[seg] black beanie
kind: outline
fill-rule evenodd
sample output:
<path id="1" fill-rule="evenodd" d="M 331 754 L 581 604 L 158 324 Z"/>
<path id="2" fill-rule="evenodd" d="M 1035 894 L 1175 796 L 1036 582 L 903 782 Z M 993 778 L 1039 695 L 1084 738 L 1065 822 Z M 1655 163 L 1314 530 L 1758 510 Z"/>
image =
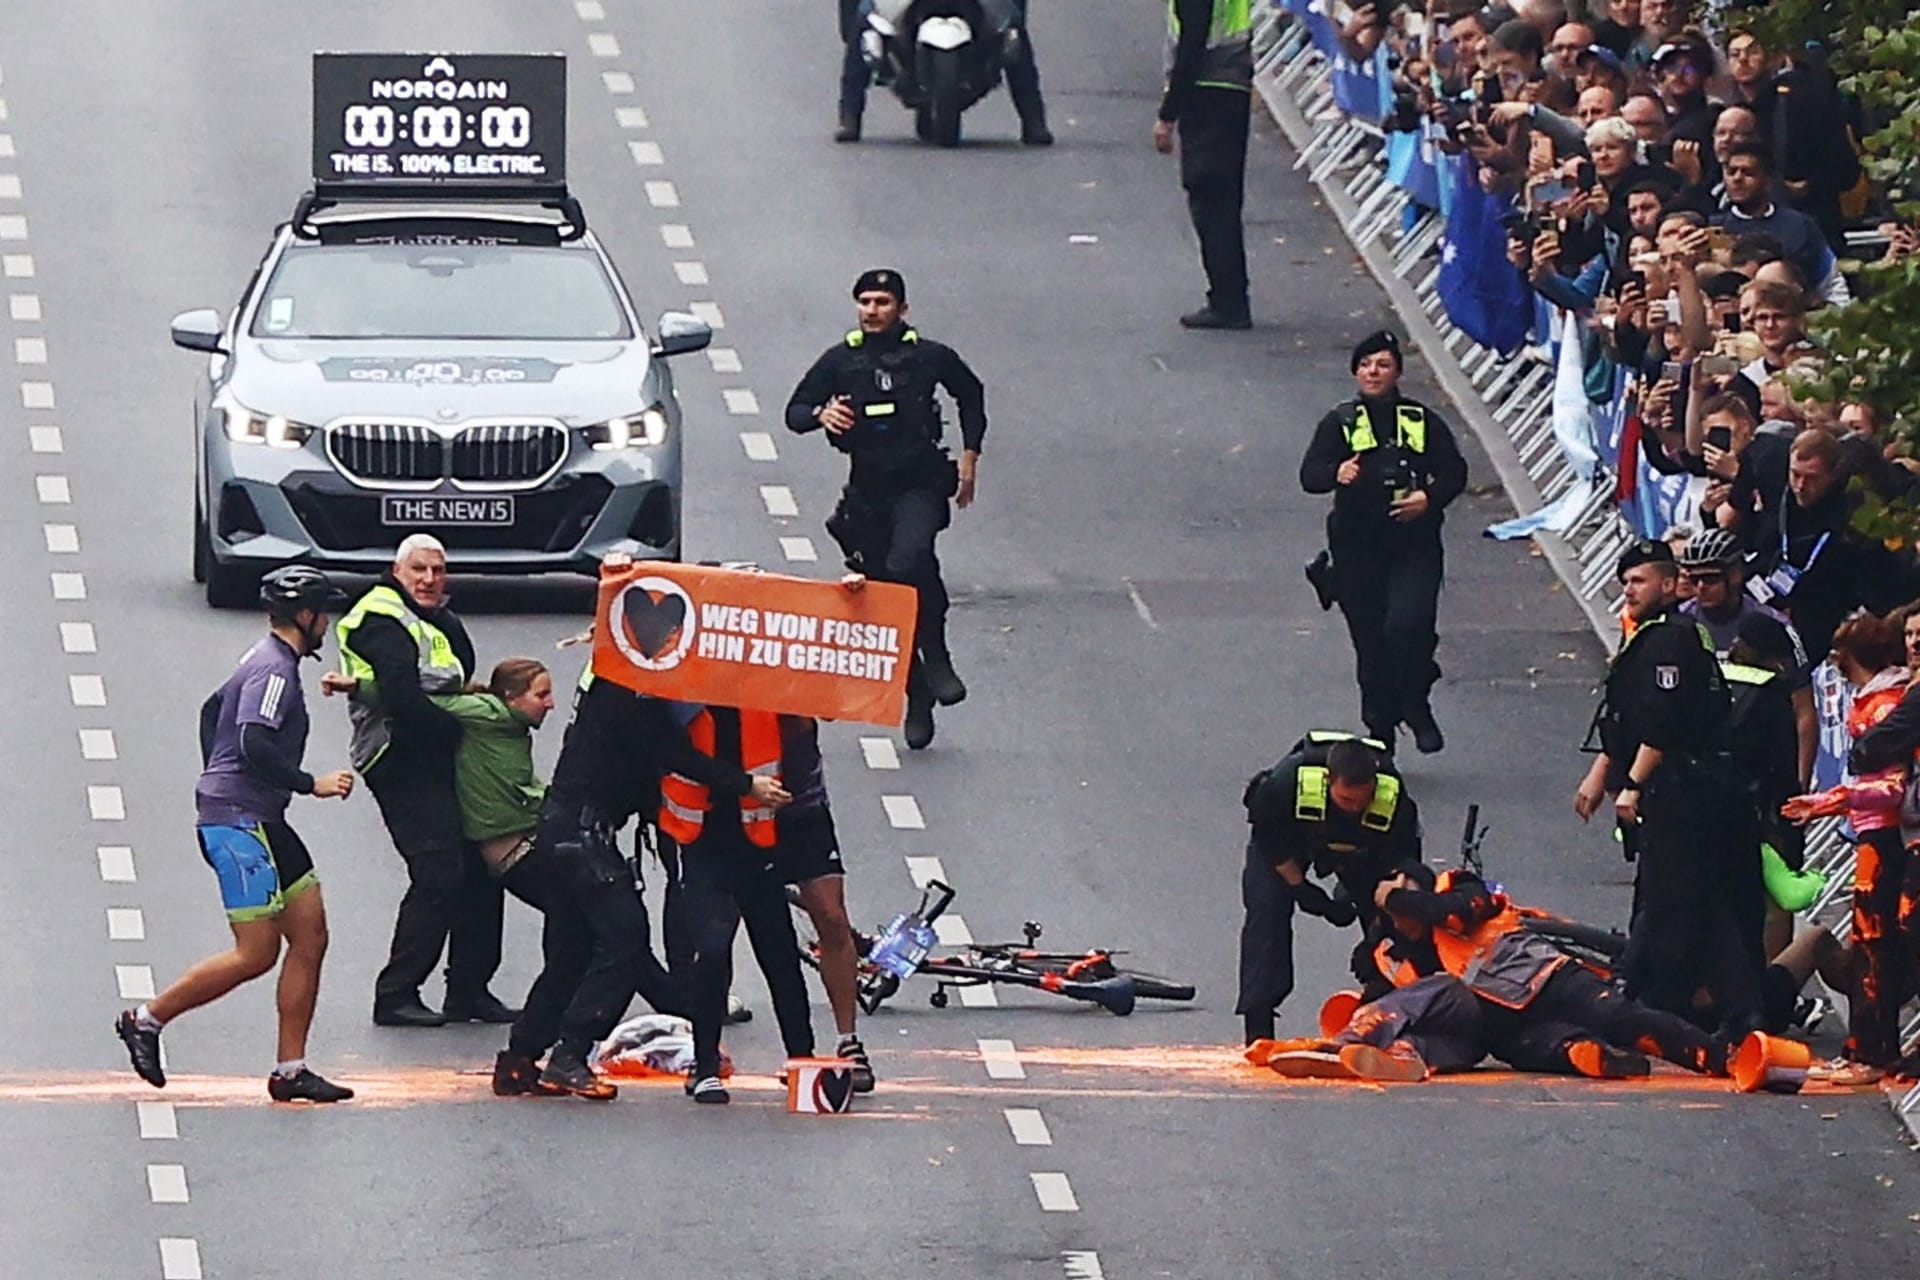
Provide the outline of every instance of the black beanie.
<path id="1" fill-rule="evenodd" d="M 905 304 L 907 299 L 905 282 L 897 271 L 881 268 L 864 271 L 856 281 L 853 288 L 853 295 L 856 299 L 863 293 L 878 291 L 892 294 L 899 303 Z"/>
<path id="2" fill-rule="evenodd" d="M 1382 329 L 1365 336 L 1354 348 L 1350 360 L 1350 373 L 1356 373 L 1360 362 L 1368 356 L 1380 352 L 1390 352 L 1394 355 L 1396 367 L 1405 367 L 1398 337 L 1389 330 Z"/>

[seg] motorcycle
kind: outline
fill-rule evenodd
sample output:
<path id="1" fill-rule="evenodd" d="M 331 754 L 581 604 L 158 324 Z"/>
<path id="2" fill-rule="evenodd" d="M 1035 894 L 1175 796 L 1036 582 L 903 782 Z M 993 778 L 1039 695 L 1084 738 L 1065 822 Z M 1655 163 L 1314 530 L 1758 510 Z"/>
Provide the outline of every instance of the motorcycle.
<path id="1" fill-rule="evenodd" d="M 962 113 L 990 93 L 1022 53 L 1024 5 L 1020 0 L 872 0 L 861 36 L 861 52 L 878 85 L 890 86 L 903 104 L 915 112 L 916 136 L 947 148 L 959 145 Z"/>

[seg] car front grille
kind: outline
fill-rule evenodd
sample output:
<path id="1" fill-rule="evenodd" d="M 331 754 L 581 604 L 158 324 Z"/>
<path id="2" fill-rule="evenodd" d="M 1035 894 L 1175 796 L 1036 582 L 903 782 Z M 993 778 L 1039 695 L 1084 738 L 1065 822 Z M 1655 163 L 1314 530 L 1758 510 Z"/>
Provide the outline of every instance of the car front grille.
<path id="1" fill-rule="evenodd" d="M 565 429 L 553 423 L 484 421 L 467 424 L 449 436 L 424 421 L 353 419 L 334 422 L 327 430 L 327 453 L 345 477 L 364 487 L 395 490 L 428 490 L 449 479 L 458 488 L 470 490 L 509 490 L 538 486 L 556 473 L 568 454 L 568 437 Z"/>

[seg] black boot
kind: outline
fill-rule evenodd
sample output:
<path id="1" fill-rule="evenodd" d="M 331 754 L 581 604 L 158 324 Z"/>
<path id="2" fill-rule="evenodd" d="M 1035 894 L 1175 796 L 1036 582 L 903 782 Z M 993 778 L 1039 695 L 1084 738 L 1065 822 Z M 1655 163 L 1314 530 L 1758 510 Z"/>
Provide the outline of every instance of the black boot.
<path id="1" fill-rule="evenodd" d="M 508 1006 L 485 988 L 476 993 L 450 993 L 444 1003 L 442 1016 L 446 1022 L 477 1022 L 502 1025 L 512 1024 L 517 1018 L 520 1011 Z"/>
<path id="2" fill-rule="evenodd" d="M 955 671 L 949 653 L 923 650 L 921 654 L 920 675 L 923 688 L 936 704 L 943 706 L 954 706 L 965 700 L 968 690 Z"/>
<path id="3" fill-rule="evenodd" d="M 565 1091 L 556 1086 L 545 1083 L 541 1078 L 541 1070 L 533 1057 L 507 1049 L 497 1055 L 492 1078 L 492 1092 L 499 1097 L 525 1096 L 544 1097 L 561 1096 Z"/>
<path id="4" fill-rule="evenodd" d="M 570 1047 L 563 1043 L 550 1052 L 547 1065 L 539 1077 L 538 1084 L 579 1097 L 599 1101 L 611 1100 L 617 1096 L 617 1087 L 598 1078 L 587 1064 L 584 1053 L 577 1047 Z"/>
<path id="5" fill-rule="evenodd" d="M 377 999 L 373 1011 L 373 1020 L 376 1025 L 394 1027 L 437 1027 L 445 1025 L 447 1018 L 423 1003 L 416 992 L 404 997 Z"/>
<path id="6" fill-rule="evenodd" d="M 1023 112 L 1021 118 L 1021 140 L 1024 145 L 1032 147 L 1047 147 L 1054 144 L 1054 136 L 1048 127 L 1043 110 L 1036 109 L 1030 112 Z"/>
<path id="7" fill-rule="evenodd" d="M 1223 312 L 1210 304 L 1200 309 L 1181 316 L 1179 322 L 1182 327 L 1192 330 L 1247 330 L 1252 328 L 1250 313 L 1246 308 Z"/>
<path id="8" fill-rule="evenodd" d="M 838 123 L 833 140 L 838 143 L 858 143 L 862 136 L 862 116 L 858 113 L 842 112 L 839 116 Z"/>
<path id="9" fill-rule="evenodd" d="M 1417 749 L 1424 754 L 1435 754 L 1445 747 L 1445 739 L 1429 706 L 1422 704 L 1405 717 L 1405 724 L 1413 732 Z"/>
<path id="10" fill-rule="evenodd" d="M 935 734 L 935 728 L 933 711 L 934 703 L 930 696 L 910 689 L 904 726 L 904 735 L 907 746 L 912 750 L 923 750 L 931 743 Z"/>

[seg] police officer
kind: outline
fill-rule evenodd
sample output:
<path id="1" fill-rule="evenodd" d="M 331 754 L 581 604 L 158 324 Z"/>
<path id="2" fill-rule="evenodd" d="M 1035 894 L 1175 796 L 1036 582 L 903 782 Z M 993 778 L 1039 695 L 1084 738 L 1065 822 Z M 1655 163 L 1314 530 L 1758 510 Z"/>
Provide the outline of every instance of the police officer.
<path id="1" fill-rule="evenodd" d="M 1759 835 L 1751 804 L 1740 795 L 1725 748 L 1729 702 L 1725 679 L 1704 631 L 1677 615 L 1677 566 L 1667 543 L 1645 539 L 1624 551 L 1616 567 L 1635 632 L 1609 665 L 1596 722 L 1601 748 L 1575 795 L 1574 809 L 1584 822 L 1599 810 L 1607 793 L 1616 795 L 1614 813 L 1627 854 L 1636 860 L 1635 898 L 1627 950 L 1621 962 L 1629 994 L 1667 1011 L 1689 1015 L 1698 989 L 1711 987 L 1730 1030 L 1758 1028 L 1760 970 L 1742 936 L 1741 896 L 1756 885 Z"/>
<path id="2" fill-rule="evenodd" d="M 1378 884 L 1422 856 L 1417 806 L 1378 742 L 1317 730 L 1298 742 L 1279 762 L 1250 779 L 1243 798 L 1252 830 L 1241 883 L 1245 916 L 1240 941 L 1239 1013 L 1248 1043 L 1273 1037 L 1276 1010 L 1293 989 L 1292 916 L 1295 906 L 1341 927 L 1359 920 L 1371 930 L 1377 917 L 1373 894 Z M 1381 984 L 1365 937 L 1353 956 L 1355 975 L 1365 985 Z M 1336 878 L 1338 891 L 1331 895 L 1307 878 L 1309 873 Z"/>
<path id="3" fill-rule="evenodd" d="M 1464 490 L 1468 471 L 1451 430 L 1438 414 L 1397 390 L 1404 362 L 1397 337 L 1381 329 L 1355 346 L 1350 362 L 1360 396 L 1335 406 L 1319 423 L 1301 462 L 1300 479 L 1305 492 L 1335 494 L 1327 525 L 1329 550 L 1307 570 L 1327 603 L 1336 598 L 1346 620 L 1356 658 L 1362 717 L 1370 735 L 1393 750 L 1397 725 L 1408 725 L 1421 752 L 1441 751 L 1445 742 L 1430 706 L 1430 690 L 1439 673 L 1435 663 L 1437 602 L 1444 570 L 1441 530 L 1444 509 Z"/>
<path id="4" fill-rule="evenodd" d="M 503 893 L 474 845 L 463 837 L 454 779 L 454 759 L 461 732 L 459 721 L 431 701 L 429 695 L 460 692 L 474 666 L 474 648 L 461 621 L 447 605 L 446 557 L 443 545 L 427 534 L 413 534 L 401 543 L 390 571 L 358 600 L 336 627 L 344 674 L 358 683 L 348 702 L 351 724 L 350 759 L 372 791 L 391 837 L 407 868 L 410 883 L 398 910 L 389 961 L 376 978 L 373 1018 L 377 1025 L 423 1027 L 454 1021 L 511 1022 L 516 1015 L 487 989 L 500 961 Z M 418 991 L 445 948 L 448 960 L 445 1004 L 438 1012 L 423 1004 Z"/>
<path id="5" fill-rule="evenodd" d="M 1242 216 L 1254 65 L 1252 50 L 1252 0 L 1168 0 L 1167 83 L 1153 131 L 1153 144 L 1161 154 L 1172 154 L 1178 129 L 1181 176 L 1208 281 L 1207 305 L 1179 319 L 1189 329 L 1251 329 L 1248 277 Z"/>
<path id="6" fill-rule="evenodd" d="M 949 499 L 964 509 L 974 501 L 977 465 L 987 424 L 983 383 L 952 348 L 921 337 L 907 322 L 906 286 L 896 271 L 876 269 L 861 274 L 852 291 L 858 305 L 858 327 L 816 361 L 797 384 L 785 411 L 787 428 L 801 434 L 824 428 L 832 445 L 850 457 L 850 477 L 840 502 L 826 526 L 844 552 L 848 568 L 875 579 L 909 584 L 917 590 L 916 657 L 910 669 L 905 735 L 909 748 L 924 749 L 934 737 L 933 705 L 954 706 L 966 697 L 966 688 L 953 669 L 945 635 L 948 597 L 934 549 L 935 537 L 951 522 Z M 944 425 L 934 393 L 943 387 L 957 404 L 963 449 L 957 463 L 940 444 Z"/>
<path id="7" fill-rule="evenodd" d="M 839 22 L 843 50 L 838 123 L 834 138 L 837 143 L 852 143 L 860 140 L 870 72 L 861 45 L 865 11 L 871 8 L 870 0 L 839 0 Z M 1004 70 L 1008 91 L 1021 121 L 1023 145 L 1041 147 L 1053 145 L 1054 138 L 1046 123 L 1044 103 L 1027 20 L 1027 0 L 1014 0 L 1016 7 L 1015 23 L 1020 34 L 1011 63 Z"/>

